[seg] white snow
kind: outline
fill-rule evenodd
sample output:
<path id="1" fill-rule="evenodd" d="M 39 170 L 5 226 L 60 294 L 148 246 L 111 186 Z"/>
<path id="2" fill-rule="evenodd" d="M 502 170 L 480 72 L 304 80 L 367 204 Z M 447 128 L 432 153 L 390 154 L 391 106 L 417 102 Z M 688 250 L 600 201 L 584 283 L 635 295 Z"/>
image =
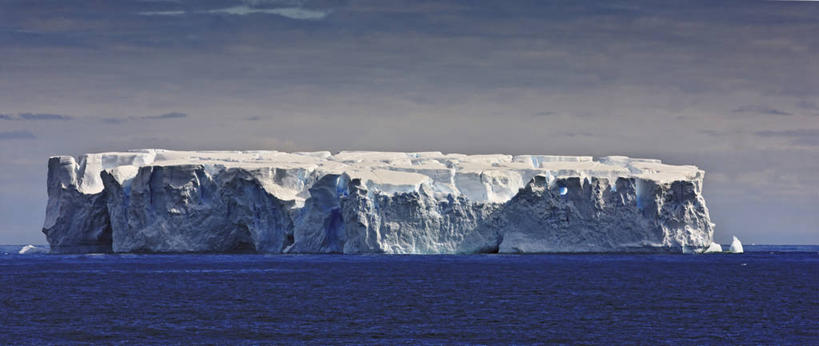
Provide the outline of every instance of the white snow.
<path id="1" fill-rule="evenodd" d="M 308 252 L 444 253 L 486 251 L 605 251 L 637 248 L 706 249 L 712 242 L 713 229 L 701 191 L 704 172 L 694 166 L 666 165 L 659 160 L 609 156 L 604 157 L 539 155 L 470 155 L 435 152 L 372 152 L 368 151 L 316 152 L 242 151 L 176 151 L 157 149 L 88 154 L 78 157 L 54 156 L 49 163 L 49 204 L 44 228 L 54 249 L 94 245 L 105 247 L 109 225 L 113 232 L 113 251 L 207 251 L 225 249 L 240 243 L 252 243 L 256 251 L 279 252 L 286 247 Z M 536 208 L 525 205 L 524 194 L 532 201 L 546 201 Z M 629 236 L 616 236 L 617 227 L 627 227 Z M 217 234 L 206 233 L 218 227 L 225 228 Z"/>
<path id="2" fill-rule="evenodd" d="M 343 151 L 333 155 L 327 151 L 290 153 L 274 151 L 174 151 L 158 149 L 143 149 L 126 152 L 112 152 L 81 155 L 77 161 L 72 184 L 79 186 L 79 191 L 88 194 L 99 193 L 103 188 L 99 175 L 102 170 L 112 170 L 117 180 L 123 183 L 135 176 L 139 166 L 205 165 L 211 173 L 228 168 L 242 168 L 249 169 L 270 168 L 300 170 L 302 174 L 290 177 L 289 181 L 264 185 L 269 192 L 285 197 L 297 195 L 308 187 L 305 180 L 311 174 L 347 173 L 352 179 L 359 178 L 367 180 L 369 187 L 378 188 L 383 185 L 385 191 L 402 192 L 417 191 L 422 183 L 430 185 L 433 191 L 468 195 L 474 201 L 504 202 L 508 200 L 535 175 L 592 177 L 634 177 L 661 182 L 695 179 L 704 172 L 693 166 L 678 166 L 662 164 L 660 160 L 634 159 L 622 156 L 608 156 L 593 160 L 591 156 L 512 155 L 470 155 L 429 152 L 412 153 L 396 152 Z M 71 157 L 58 157 L 72 161 Z M 403 174 L 397 172 L 418 173 Z"/>

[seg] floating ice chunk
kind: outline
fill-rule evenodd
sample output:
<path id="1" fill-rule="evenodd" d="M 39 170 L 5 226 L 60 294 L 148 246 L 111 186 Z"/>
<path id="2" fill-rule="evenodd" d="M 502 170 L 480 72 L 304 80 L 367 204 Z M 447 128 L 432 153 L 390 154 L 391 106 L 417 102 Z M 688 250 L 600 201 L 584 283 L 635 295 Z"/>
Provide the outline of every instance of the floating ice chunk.
<path id="1" fill-rule="evenodd" d="M 734 253 L 742 253 L 744 252 L 743 247 L 739 239 L 735 236 L 733 236 L 733 239 L 729 249 L 729 252 Z"/>
<path id="2" fill-rule="evenodd" d="M 723 252 L 722 246 L 718 243 L 713 241 L 709 247 L 705 249 L 704 253 L 719 253 Z"/>
<path id="3" fill-rule="evenodd" d="M 25 246 L 19 250 L 18 254 L 46 254 L 50 251 L 46 248 L 33 245 L 30 244 Z"/>

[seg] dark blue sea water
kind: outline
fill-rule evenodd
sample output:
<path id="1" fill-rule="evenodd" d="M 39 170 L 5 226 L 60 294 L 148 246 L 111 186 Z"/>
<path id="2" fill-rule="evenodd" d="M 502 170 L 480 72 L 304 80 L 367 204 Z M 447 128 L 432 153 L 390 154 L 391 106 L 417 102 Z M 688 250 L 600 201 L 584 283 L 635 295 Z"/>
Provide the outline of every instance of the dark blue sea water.
<path id="1" fill-rule="evenodd" d="M 465 256 L 325 256 L 204 255 L 0 255 L 0 343 L 25 344 L 94 342 L 101 343 L 314 343 L 318 344 L 403 343 L 686 343 L 819 344 L 819 247 L 747 247 L 743 255 L 487 255 Z"/>

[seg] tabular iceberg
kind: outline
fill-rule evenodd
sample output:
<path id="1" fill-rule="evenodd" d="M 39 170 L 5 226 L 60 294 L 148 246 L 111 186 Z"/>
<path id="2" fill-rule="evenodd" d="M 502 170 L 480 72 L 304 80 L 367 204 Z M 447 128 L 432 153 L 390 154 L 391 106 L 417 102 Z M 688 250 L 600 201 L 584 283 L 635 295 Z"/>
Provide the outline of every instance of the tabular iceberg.
<path id="1" fill-rule="evenodd" d="M 52 157 L 49 161 L 47 211 L 43 230 L 53 252 L 225 252 L 244 251 L 264 253 L 375 253 L 402 254 L 586 252 L 703 252 L 711 246 L 714 231 L 702 192 L 703 171 L 694 166 L 665 165 L 658 160 L 611 157 L 528 155 L 468 155 L 433 152 L 358 152 L 194 151 L 145 150 Z"/>

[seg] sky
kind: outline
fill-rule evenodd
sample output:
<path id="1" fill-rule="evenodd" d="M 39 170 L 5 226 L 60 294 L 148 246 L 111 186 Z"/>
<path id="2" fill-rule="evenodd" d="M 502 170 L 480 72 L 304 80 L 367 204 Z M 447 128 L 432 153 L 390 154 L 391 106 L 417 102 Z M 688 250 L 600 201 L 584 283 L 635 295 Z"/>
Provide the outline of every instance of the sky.
<path id="1" fill-rule="evenodd" d="M 705 170 L 704 194 L 716 226 L 715 239 L 726 244 L 735 234 L 746 244 L 819 244 L 819 2 L 797 1 L 381 1 L 205 0 L 77 1 L 1 0 L 0 5 L 0 201 L 0 243 L 46 243 L 41 230 L 45 212 L 48 156 L 147 148 L 177 149 L 362 150 L 578 155 L 622 155 L 655 158 L 674 164 L 694 164 Z"/>

